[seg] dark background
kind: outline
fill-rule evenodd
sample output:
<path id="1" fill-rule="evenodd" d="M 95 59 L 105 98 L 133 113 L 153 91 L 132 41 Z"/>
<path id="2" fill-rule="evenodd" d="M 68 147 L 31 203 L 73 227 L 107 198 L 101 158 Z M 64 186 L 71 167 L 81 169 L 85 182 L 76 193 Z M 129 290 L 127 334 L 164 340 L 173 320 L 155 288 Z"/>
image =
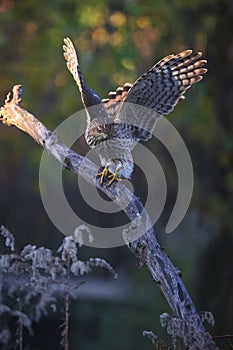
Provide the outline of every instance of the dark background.
<path id="1" fill-rule="evenodd" d="M 164 229 L 176 196 L 177 182 L 174 165 L 162 146 L 151 142 L 151 147 L 163 166 L 169 189 L 165 210 L 156 227 L 157 236 L 173 262 L 183 273 L 183 279 L 198 309 L 211 311 L 214 315 L 216 323 L 210 331 L 214 336 L 233 332 L 233 230 L 232 209 L 233 177 L 232 157 L 233 143 L 233 117 L 232 112 L 233 90 L 233 37 L 232 33 L 233 13 L 233 2 L 229 0 L 173 0 L 88 1 L 70 0 L 66 1 L 1 0 L 0 7 L 0 96 L 2 105 L 6 94 L 14 84 L 21 83 L 24 89 L 23 106 L 34 113 L 44 124 L 53 130 L 66 118 L 82 108 L 78 91 L 66 67 L 62 53 L 62 40 L 66 35 L 72 38 L 78 50 L 80 63 L 88 85 L 96 90 L 102 98 L 107 97 L 107 93 L 126 82 L 132 82 L 162 57 L 189 48 L 202 52 L 208 61 L 208 72 L 203 81 L 191 89 L 169 118 L 184 140 L 192 158 L 195 180 L 193 198 L 187 214 L 181 225 L 170 235 L 165 234 Z M 106 273 L 94 273 L 88 277 L 85 286 L 80 288 L 80 299 L 72 304 L 70 341 L 72 349 L 128 349 L 151 348 L 149 341 L 142 336 L 142 330 L 151 329 L 162 338 L 166 336 L 159 323 L 159 314 L 170 311 L 162 294 L 145 269 L 138 269 L 136 260 L 125 247 L 105 250 L 83 247 L 80 252 L 81 259 L 97 256 L 103 257 L 113 265 L 121 277 L 115 281 Z M 39 193 L 38 172 L 42 150 L 26 135 L 15 128 L 8 128 L 0 123 L 0 223 L 14 233 L 19 251 L 26 244 L 42 245 L 56 250 L 64 237 L 51 223 L 43 207 Z M 34 329 L 34 336 L 30 341 L 36 349 L 58 349 L 59 327 L 62 315 L 58 314 L 46 316 Z M 65 184 L 71 200 L 78 200 L 78 193 L 74 191 L 75 177 L 65 174 Z M 139 176 L 136 172 L 132 181 L 143 192 Z M 88 149 L 82 141 L 76 148 L 83 155 Z M 222 345 L 227 348 L 230 344 L 226 341 Z"/>

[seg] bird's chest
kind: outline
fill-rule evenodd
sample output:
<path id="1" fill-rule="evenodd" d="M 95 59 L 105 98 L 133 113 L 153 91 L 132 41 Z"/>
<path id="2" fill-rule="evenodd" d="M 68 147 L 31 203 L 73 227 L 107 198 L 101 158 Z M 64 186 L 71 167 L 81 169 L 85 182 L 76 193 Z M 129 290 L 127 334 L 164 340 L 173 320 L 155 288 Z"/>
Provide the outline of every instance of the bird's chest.
<path id="1" fill-rule="evenodd" d="M 131 149 L 133 140 L 127 129 L 123 124 L 111 123 L 103 125 L 98 125 L 90 123 L 89 127 L 87 129 L 85 134 L 85 138 L 87 143 L 90 147 L 95 149 L 99 154 L 109 154 L 114 155 L 113 153 L 117 154 L 126 152 Z"/>

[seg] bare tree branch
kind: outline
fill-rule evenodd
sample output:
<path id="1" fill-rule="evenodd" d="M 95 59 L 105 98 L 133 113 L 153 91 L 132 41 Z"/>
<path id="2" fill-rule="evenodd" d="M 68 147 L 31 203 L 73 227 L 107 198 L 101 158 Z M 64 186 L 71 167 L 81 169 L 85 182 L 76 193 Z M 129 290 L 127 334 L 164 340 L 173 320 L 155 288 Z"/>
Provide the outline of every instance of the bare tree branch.
<path id="1" fill-rule="evenodd" d="M 153 230 L 150 224 L 150 219 L 145 211 L 143 217 L 140 216 L 144 205 L 122 184 L 109 187 L 105 184 L 101 185 L 96 179 L 95 175 L 98 169 L 91 161 L 85 159 L 85 166 L 79 166 L 84 158 L 77 154 L 67 147 L 54 133 L 49 130 L 32 114 L 21 107 L 22 85 L 15 85 L 12 91 L 8 95 L 4 105 L 0 110 L 0 118 L 3 123 L 9 126 L 13 125 L 27 133 L 52 156 L 67 169 L 82 177 L 92 185 L 96 186 L 123 209 L 131 221 L 138 217 L 139 218 L 135 237 L 139 237 L 128 245 L 129 249 L 139 260 L 140 266 L 146 266 L 150 272 L 154 281 L 159 285 L 172 311 L 172 316 L 165 314 L 161 315 L 161 324 L 167 327 L 167 331 L 174 338 L 179 337 L 183 339 L 184 344 L 186 349 L 218 349 L 210 335 L 206 331 L 199 315 L 179 275 L 179 271 L 175 268 L 157 241 Z M 139 233 L 142 227 L 149 227 L 146 233 L 140 237 Z M 128 205 L 128 198 L 133 198 Z M 132 236 L 130 230 L 127 234 Z"/>

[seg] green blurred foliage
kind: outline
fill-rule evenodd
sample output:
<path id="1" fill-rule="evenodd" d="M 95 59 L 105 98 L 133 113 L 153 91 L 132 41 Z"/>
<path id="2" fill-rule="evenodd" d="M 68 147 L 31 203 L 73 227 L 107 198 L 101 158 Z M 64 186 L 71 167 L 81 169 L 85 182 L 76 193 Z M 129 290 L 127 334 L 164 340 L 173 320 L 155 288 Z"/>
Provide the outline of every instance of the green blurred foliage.
<path id="1" fill-rule="evenodd" d="M 231 0 L 126 0 L 97 1 L 63 0 L 40 1 L 32 0 L 1 0 L 0 5 L 0 88 L 1 104 L 13 84 L 20 83 L 24 86 L 23 106 L 32 112 L 52 130 L 67 117 L 82 108 L 79 94 L 66 67 L 62 54 L 63 37 L 70 36 L 78 50 L 80 63 L 88 85 L 96 90 L 103 99 L 109 92 L 125 82 L 132 82 L 163 56 L 187 48 L 203 52 L 208 61 L 208 72 L 203 81 L 191 89 L 169 118 L 180 132 L 190 152 L 194 167 L 195 181 L 194 195 L 189 212 L 181 226 L 171 235 L 165 237 L 163 223 L 158 228 L 159 236 L 171 258 L 184 273 L 184 279 L 198 308 L 213 311 L 216 321 L 215 334 L 232 332 L 232 325 L 233 267 L 233 223 L 231 210 L 233 187 L 232 153 L 233 149 L 233 118 L 232 114 L 233 88 L 232 66 L 233 62 L 233 38 L 232 33 L 233 5 Z M 159 312 L 170 311 L 145 270 L 135 271 L 135 261 L 124 247 L 99 252 L 113 264 L 125 269 L 130 282 L 136 285 L 133 305 L 124 305 L 119 300 L 119 307 L 103 303 L 99 305 L 92 301 L 88 305 L 76 306 L 78 335 L 76 340 L 76 329 L 72 330 L 74 348 L 120 349 L 150 348 L 149 342 L 138 333 L 144 329 L 153 329 L 156 333 L 164 335 L 160 329 L 158 318 Z M 47 245 L 54 248 L 61 238 L 47 217 L 40 199 L 38 184 L 38 169 L 42 150 L 28 137 L 18 130 L 0 125 L 0 160 L 1 222 L 18 236 L 19 246 L 27 243 Z M 163 214 L 165 221 L 173 204 L 176 192 L 175 173 L 164 154 L 158 147 L 158 156 L 165 165 L 167 182 L 175 185 L 170 188 L 171 196 L 167 203 L 168 210 Z M 93 340 L 91 336 L 95 321 L 101 325 Z M 87 256 L 93 253 L 92 249 L 87 249 Z M 82 144 L 76 149 L 82 153 Z M 73 177 L 69 182 L 72 190 Z"/>

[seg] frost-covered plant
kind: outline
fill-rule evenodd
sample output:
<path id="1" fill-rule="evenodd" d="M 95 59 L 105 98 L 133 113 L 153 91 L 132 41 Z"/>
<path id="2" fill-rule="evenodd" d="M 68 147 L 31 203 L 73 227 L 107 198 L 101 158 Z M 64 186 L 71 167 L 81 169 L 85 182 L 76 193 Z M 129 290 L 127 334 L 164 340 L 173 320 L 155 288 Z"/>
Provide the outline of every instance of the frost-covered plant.
<path id="1" fill-rule="evenodd" d="M 32 330 L 32 321 L 39 321 L 42 315 L 46 315 L 50 311 L 56 309 L 56 304 L 59 299 L 64 301 L 65 317 L 62 326 L 62 336 L 61 345 L 63 349 L 68 350 L 69 346 L 68 340 L 69 310 L 70 299 L 74 299 L 78 298 L 78 289 L 82 283 L 78 277 L 90 273 L 94 267 L 102 267 L 107 269 L 116 278 L 117 276 L 114 270 L 105 260 L 98 258 L 91 258 L 86 261 L 81 261 L 78 256 L 78 246 L 72 237 L 65 237 L 61 245 L 58 250 L 57 254 L 53 254 L 50 249 L 28 245 L 24 247 L 20 254 L 16 254 L 14 249 L 14 237 L 4 226 L 0 226 L 0 234 L 4 239 L 4 247 L 9 250 L 0 256 L 0 273 L 1 277 L 0 290 L 0 343 L 1 349 L 9 349 L 10 346 L 23 350 L 23 329 L 26 328 L 31 334 Z M 16 325 L 16 329 L 11 329 L 12 325 L 12 320 L 17 320 Z"/>

